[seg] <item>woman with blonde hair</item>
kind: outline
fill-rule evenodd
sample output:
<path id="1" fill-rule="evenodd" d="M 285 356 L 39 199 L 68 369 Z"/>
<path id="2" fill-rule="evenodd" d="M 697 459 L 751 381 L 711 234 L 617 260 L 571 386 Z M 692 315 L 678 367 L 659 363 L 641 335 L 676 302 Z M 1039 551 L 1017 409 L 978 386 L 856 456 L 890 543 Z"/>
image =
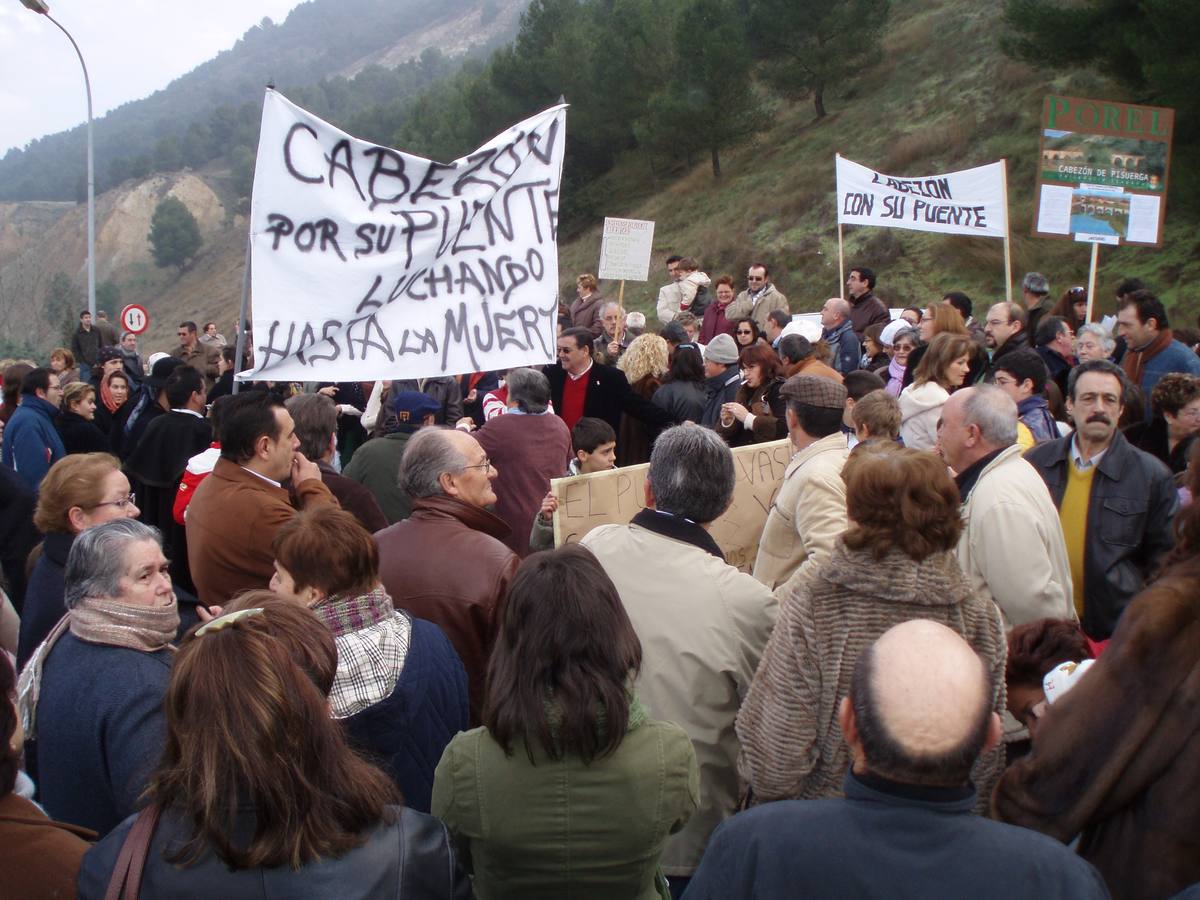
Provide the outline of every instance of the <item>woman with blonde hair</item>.
<path id="1" fill-rule="evenodd" d="M 25 594 L 18 644 L 18 665 L 22 667 L 32 653 L 66 613 L 64 598 L 64 574 L 68 553 L 77 535 L 86 529 L 117 518 L 135 518 L 140 514 L 128 482 L 116 458 L 106 453 L 72 454 L 54 463 L 41 483 L 33 523 L 44 536 Z"/>
<path id="2" fill-rule="evenodd" d="M 105 435 L 95 423 L 97 407 L 94 388 L 88 383 L 76 381 L 67 386 L 63 393 L 62 404 L 59 416 L 55 423 L 67 454 L 107 452 L 109 443 Z"/>
<path id="3" fill-rule="evenodd" d="M 634 393 L 646 400 L 651 400 L 669 370 L 669 350 L 665 339 L 655 334 L 644 334 L 635 338 L 617 363 L 617 367 L 624 373 Z M 649 462 L 651 444 L 656 436 L 644 422 L 623 412 L 617 439 L 617 466 L 624 466 Z"/>
<path id="4" fill-rule="evenodd" d="M 966 334 L 943 333 L 935 336 L 916 367 L 913 383 L 902 391 L 899 398 L 902 417 L 901 437 L 906 447 L 921 450 L 932 450 L 937 442 L 937 425 L 942 407 L 952 391 L 962 386 L 969 374 L 972 339 Z"/>
<path id="5" fill-rule="evenodd" d="M 163 757 L 146 790 L 147 807 L 118 826 L 84 858 L 79 877 L 80 898 L 102 898 L 113 880 L 151 897 L 380 897 L 464 898 L 470 896 L 470 885 L 458 865 L 444 826 L 429 816 L 401 807 L 398 792 L 386 775 L 351 749 L 326 705 L 338 665 L 334 637 L 308 609 L 262 590 L 245 593 L 225 613 L 191 632 L 176 654 L 164 703 L 167 733 Z M 130 876 L 120 870 L 125 850 L 144 852 L 144 869 Z"/>

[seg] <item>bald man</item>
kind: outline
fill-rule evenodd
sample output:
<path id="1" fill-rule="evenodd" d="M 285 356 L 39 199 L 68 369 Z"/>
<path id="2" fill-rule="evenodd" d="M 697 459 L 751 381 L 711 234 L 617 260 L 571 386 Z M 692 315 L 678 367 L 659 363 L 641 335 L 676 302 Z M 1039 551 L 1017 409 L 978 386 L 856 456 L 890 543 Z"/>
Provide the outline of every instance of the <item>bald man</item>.
<path id="1" fill-rule="evenodd" d="M 861 346 L 850 319 L 851 309 L 850 304 L 842 298 L 829 298 L 821 309 L 821 321 L 823 328 L 822 339 L 829 345 L 833 355 L 832 367 L 844 375 L 849 372 L 860 368 Z"/>
<path id="2" fill-rule="evenodd" d="M 975 791 L 968 778 L 974 761 L 1000 738 L 1001 724 L 991 705 L 991 673 L 963 638 L 941 624 L 918 619 L 895 625 L 858 657 L 849 696 L 841 701 L 837 718 L 854 760 L 844 782 L 845 798 L 813 801 L 781 801 L 759 806 L 728 820 L 715 831 L 685 897 L 694 900 L 740 897 L 760 898 L 931 897 L 1011 898 L 1015 896 L 1101 898 L 1109 896 L 1096 870 L 1056 840 L 974 815 Z"/>

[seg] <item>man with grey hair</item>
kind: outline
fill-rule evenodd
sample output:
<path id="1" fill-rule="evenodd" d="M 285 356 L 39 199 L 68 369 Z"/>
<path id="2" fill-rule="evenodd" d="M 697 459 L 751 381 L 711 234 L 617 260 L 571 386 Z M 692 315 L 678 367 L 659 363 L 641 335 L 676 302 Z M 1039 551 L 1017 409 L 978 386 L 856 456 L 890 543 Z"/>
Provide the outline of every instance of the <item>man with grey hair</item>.
<path id="1" fill-rule="evenodd" d="M 571 434 L 562 419 L 549 411 L 550 383 L 542 372 L 531 368 L 516 368 L 507 373 L 507 414 L 489 420 L 474 436 L 500 473 L 494 484 L 496 496 L 495 514 L 512 529 L 504 543 L 522 558 L 530 553 L 529 539 L 533 522 L 550 487 L 550 479 L 561 477 L 573 457 Z"/>
<path id="2" fill-rule="evenodd" d="M 306 458 L 316 463 L 322 481 L 343 508 L 355 516 L 366 529 L 373 533 L 384 528 L 389 524 L 377 500 L 365 486 L 339 473 L 334 465 L 337 455 L 338 410 L 333 400 L 324 394 L 297 394 L 285 401 L 285 407 L 292 417 L 300 452 Z"/>
<path id="3" fill-rule="evenodd" d="M 850 319 L 851 308 L 848 302 L 841 298 L 831 298 L 824 302 L 821 312 L 821 323 L 823 327 L 822 339 L 828 344 L 833 353 L 832 367 L 843 375 L 858 368 L 861 357 L 861 346 Z"/>
<path id="4" fill-rule="evenodd" d="M 1024 459 L 1017 441 L 1017 406 L 1004 390 L 991 384 L 957 390 L 944 405 L 938 431 L 941 455 L 956 474 L 963 506 L 964 527 L 957 547 L 958 563 L 976 591 L 997 603 L 1007 628 L 1041 618 L 1075 619 L 1071 570 L 1063 529 L 1051 496 L 1037 470 Z"/>
<path id="5" fill-rule="evenodd" d="M 817 375 L 793 375 L 780 390 L 787 401 L 786 417 L 793 453 L 765 524 L 753 570 L 755 577 L 782 598 L 790 594 L 789 579 L 805 577 L 828 558 L 838 538 L 847 528 L 845 486 L 841 473 L 849 452 L 842 425 L 848 393 L 843 385 Z"/>
<path id="6" fill-rule="evenodd" d="M 23 671 L 19 688 L 19 704 L 28 742 L 27 751 L 36 761 L 42 803 L 51 817 L 105 834 L 136 810 L 137 801 L 164 748 L 165 730 L 162 706 L 172 659 L 170 644 L 176 637 L 180 617 L 158 531 L 133 519 L 121 518 L 84 531 L 73 542 L 65 568 L 65 601 L 68 613 L 33 654 Z"/>
<path id="7" fill-rule="evenodd" d="M 1025 331 L 1031 338 L 1037 334 L 1037 327 L 1042 316 L 1048 312 L 1050 305 L 1047 301 L 1050 289 L 1048 278 L 1044 274 L 1037 272 L 1030 272 L 1025 274 L 1021 285 L 1026 315 Z"/>
<path id="8" fill-rule="evenodd" d="M 475 436 L 459 430 L 430 426 L 418 430 L 407 442 L 398 473 L 401 486 L 414 500 L 410 517 L 374 534 L 380 557 L 380 580 L 398 607 L 440 626 L 455 647 L 467 673 L 472 726 L 480 721 L 487 663 L 499 624 L 499 610 L 520 560 L 502 541 L 509 536 L 509 527 L 488 509 L 498 500 L 491 484 L 499 474 Z"/>
<path id="9" fill-rule="evenodd" d="M 633 339 L 625 325 L 625 316 L 621 305 L 615 301 L 607 301 L 601 306 L 600 319 L 603 331 L 593 342 L 593 358 L 595 362 L 606 365 L 615 365 Z"/>
<path id="10" fill-rule="evenodd" d="M 644 650 L 643 663 L 634 689 L 654 716 L 682 726 L 693 740 L 701 772 L 699 810 L 669 844 L 661 862 L 674 887 L 694 871 L 712 829 L 735 811 L 740 793 L 735 763 L 740 750 L 733 724 L 742 698 L 746 695 L 775 620 L 777 605 L 768 588 L 729 564 L 708 529 L 729 507 L 735 483 L 734 462 L 729 448 L 715 432 L 693 423 L 667 429 L 654 444 L 644 489 L 646 507 L 627 525 L 604 525 L 591 530 L 581 540 L 611 576 Z"/>

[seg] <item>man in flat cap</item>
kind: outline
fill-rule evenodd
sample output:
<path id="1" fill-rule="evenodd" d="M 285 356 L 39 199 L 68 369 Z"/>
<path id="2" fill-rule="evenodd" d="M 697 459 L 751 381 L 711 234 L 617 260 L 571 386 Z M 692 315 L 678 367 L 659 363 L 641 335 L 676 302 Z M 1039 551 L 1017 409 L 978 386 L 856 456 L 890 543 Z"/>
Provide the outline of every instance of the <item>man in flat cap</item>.
<path id="1" fill-rule="evenodd" d="M 845 488 L 841 472 L 848 454 L 847 441 L 840 427 L 848 393 L 844 386 L 829 379 L 810 375 L 794 375 L 785 382 L 780 392 L 787 402 L 786 417 L 790 439 L 795 450 L 764 527 L 752 575 L 781 597 L 787 596 L 789 579 L 802 579 L 829 556 L 836 540 L 847 528 Z"/>

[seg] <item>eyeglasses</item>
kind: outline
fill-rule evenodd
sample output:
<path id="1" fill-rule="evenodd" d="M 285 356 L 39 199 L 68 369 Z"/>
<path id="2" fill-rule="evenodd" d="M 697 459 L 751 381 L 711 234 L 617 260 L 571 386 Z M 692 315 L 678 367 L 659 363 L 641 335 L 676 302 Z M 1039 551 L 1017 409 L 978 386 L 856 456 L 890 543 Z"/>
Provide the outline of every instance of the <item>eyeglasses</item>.
<path id="1" fill-rule="evenodd" d="M 750 330 L 743 330 L 739 329 L 736 333 L 739 335 L 751 335 L 754 333 Z"/>
<path id="2" fill-rule="evenodd" d="M 96 508 L 104 506 L 112 505 L 124 510 L 136 505 L 136 494 L 132 492 L 126 496 L 117 500 L 111 501 L 106 501 L 95 504 Z"/>
<path id="3" fill-rule="evenodd" d="M 997 375 L 994 379 L 994 385 L 1003 387 L 1016 385 L 1017 382 L 1013 379 Z"/>
<path id="4" fill-rule="evenodd" d="M 485 457 L 484 461 L 479 464 L 462 466 L 462 470 L 477 469 L 489 470 L 492 466 L 492 464 L 489 458 Z"/>
<path id="5" fill-rule="evenodd" d="M 570 354 L 576 348 L 562 347 L 557 347 L 556 354 L 560 356 Z"/>

